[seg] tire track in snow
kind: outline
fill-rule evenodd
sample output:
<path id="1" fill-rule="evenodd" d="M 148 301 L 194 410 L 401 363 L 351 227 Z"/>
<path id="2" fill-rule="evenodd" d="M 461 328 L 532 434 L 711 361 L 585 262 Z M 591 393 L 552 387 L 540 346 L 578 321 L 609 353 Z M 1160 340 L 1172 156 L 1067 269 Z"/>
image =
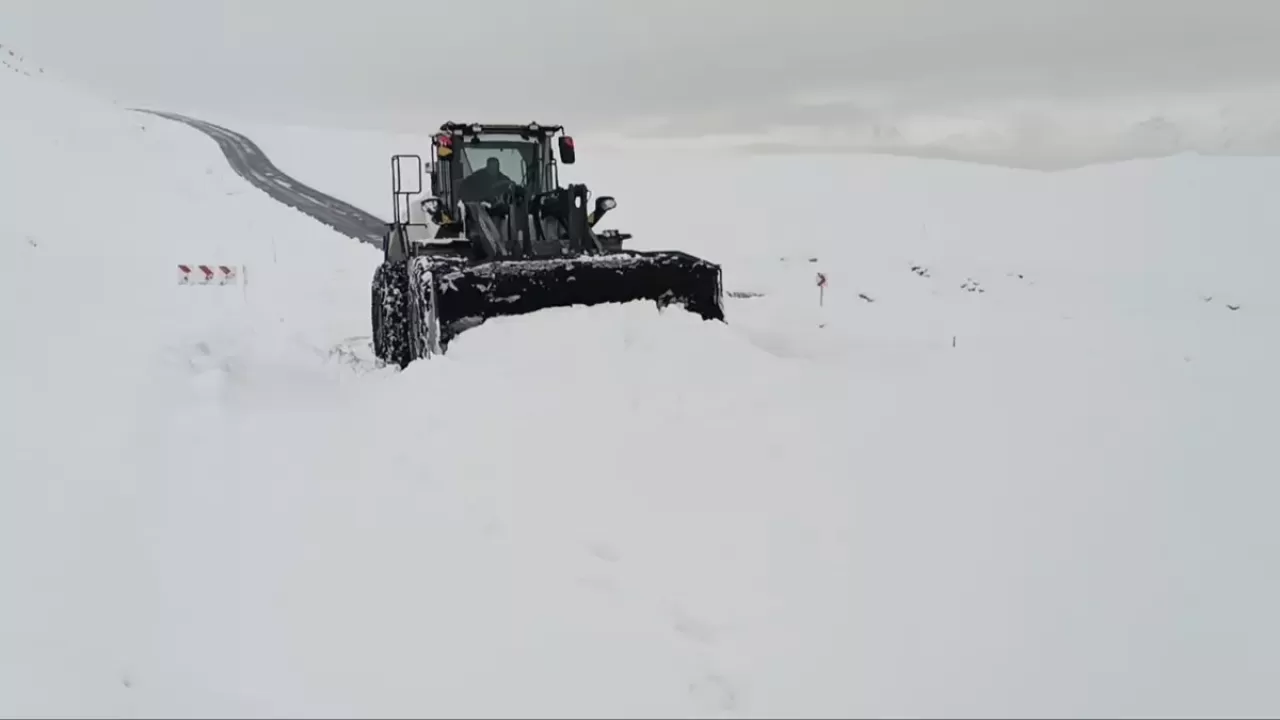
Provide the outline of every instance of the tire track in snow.
<path id="1" fill-rule="evenodd" d="M 383 220 L 350 204 L 314 189 L 292 178 L 275 167 L 259 147 L 245 136 L 218 125 L 175 113 L 136 108 L 135 111 L 149 114 L 187 125 L 207 135 L 217 143 L 234 171 L 254 186 L 282 204 L 292 207 L 343 234 L 359 241 L 381 247 L 387 223 Z"/>

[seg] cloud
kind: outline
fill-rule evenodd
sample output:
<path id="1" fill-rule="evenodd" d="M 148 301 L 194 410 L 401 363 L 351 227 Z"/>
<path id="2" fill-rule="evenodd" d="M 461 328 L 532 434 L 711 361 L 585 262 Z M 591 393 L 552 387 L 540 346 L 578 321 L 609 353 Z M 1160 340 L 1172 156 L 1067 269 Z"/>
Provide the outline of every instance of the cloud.
<path id="1" fill-rule="evenodd" d="M 739 131 L 776 124 L 864 122 L 880 113 L 937 113 L 1029 95 L 1070 98 L 1201 91 L 1280 82 L 1280 51 L 1270 34 L 1280 23 L 1280 5 L 1269 0 L 1127 0 L 1121 4 L 1104 0 L 806 0 L 784 3 L 773 0 L 475 0 L 465 3 L 418 0 L 319 2 L 312 0 L 111 0 L 6 0 L 0 7 L 0 29 L 30 54 L 128 103 L 239 116 L 251 121 L 367 127 L 419 132 L 449 118 L 539 119 L 596 128 L 660 120 L 685 129 Z"/>

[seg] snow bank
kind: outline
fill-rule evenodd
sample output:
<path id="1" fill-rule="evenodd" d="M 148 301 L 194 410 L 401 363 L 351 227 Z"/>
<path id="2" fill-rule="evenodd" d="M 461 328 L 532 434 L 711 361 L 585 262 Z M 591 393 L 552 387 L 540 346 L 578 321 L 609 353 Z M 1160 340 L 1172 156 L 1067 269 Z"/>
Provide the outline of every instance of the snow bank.
<path id="1" fill-rule="evenodd" d="M 0 709 L 5 714 L 123 714 L 166 711 L 150 702 L 139 649 L 152 641 L 167 608 L 155 592 L 181 580 L 152 555 L 172 548 L 174 564 L 186 565 L 190 554 L 153 529 L 158 522 L 191 520 L 175 514 L 165 497 L 190 465 L 217 461 L 190 456 L 173 465 L 147 467 L 164 441 L 153 429 L 171 417 L 174 386 L 159 382 L 156 367 L 188 354 L 196 343 L 212 343 L 219 327 L 251 341 L 250 331 L 269 329 L 276 341 L 322 348 L 329 338 L 364 331 L 363 282 L 378 256 L 290 210 L 273 205 L 233 175 L 213 143 L 177 125 L 119 110 L 32 73 L 0 73 L 0 235 L 2 239 L 0 325 L 7 343 L 0 379 L 4 407 L 0 478 L 0 560 L 7 590 L 0 594 Z M 265 314 L 249 317 L 240 288 L 177 288 L 176 264 L 203 262 L 248 265 L 256 282 L 249 295 Z M 183 656 L 205 652 L 195 645 L 160 661 L 181 668 Z M 316 251 L 327 260 L 315 266 Z"/>
<path id="2" fill-rule="evenodd" d="M 1273 256 L 1275 162 L 1171 159 L 1052 176 L 905 158 L 750 158 L 725 154 L 640 155 L 583 148 L 573 174 L 621 200 L 612 224 L 637 232 L 639 247 L 683 247 L 726 264 L 728 285 L 767 294 L 730 302 L 728 325 L 641 305 L 562 309 L 490 322 L 458 337 L 447 356 L 393 373 L 368 361 L 366 297 L 377 253 L 275 204 L 232 175 L 212 142 L 186 127 L 112 110 L 17 74 L 2 77 L 0 219 L 4 242 L 5 424 L 0 462 L 0 569 L 16 591 L 0 594 L 0 710 L 6 714 L 421 716 L 1274 715 L 1280 586 L 1267 571 L 1280 557 L 1269 515 L 1280 496 L 1267 443 L 1276 400 L 1276 303 L 1262 270 Z M 257 140 L 285 172 L 359 204 L 388 188 L 368 149 L 400 143 L 333 133 L 260 135 L 232 125 Z M 173 264 L 206 259 L 250 264 L 249 288 L 176 288 Z M 818 270 L 832 278 L 822 307 L 812 280 Z M 75 200 L 48 192 L 73 177 Z"/>

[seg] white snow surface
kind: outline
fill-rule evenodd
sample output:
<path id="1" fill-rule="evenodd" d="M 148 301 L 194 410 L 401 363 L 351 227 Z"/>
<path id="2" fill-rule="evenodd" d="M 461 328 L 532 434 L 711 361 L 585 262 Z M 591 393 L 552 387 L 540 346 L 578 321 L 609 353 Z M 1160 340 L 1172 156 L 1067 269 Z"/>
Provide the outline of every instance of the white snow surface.
<path id="1" fill-rule="evenodd" d="M 738 109 L 697 119 L 652 117 L 637 119 L 592 139 L 593 144 L 625 145 L 632 148 L 715 147 L 755 153 L 891 153 L 905 156 L 950 158 L 1009 167 L 1052 171 L 1127 160 L 1191 152 L 1211 156 L 1275 156 L 1280 154 L 1280 109 L 1274 85 L 1237 85 L 1190 93 L 1131 93 L 1070 97 L 1051 95 L 968 101 L 948 110 L 903 106 L 868 91 L 815 93 L 746 116 Z M 708 127 L 737 128 L 735 132 L 708 136 Z"/>
<path id="2" fill-rule="evenodd" d="M 792 157 L 581 149 L 574 173 L 621 202 L 611 222 L 637 233 L 637 247 L 678 247 L 725 264 L 726 286 L 766 295 L 728 301 L 726 325 L 643 304 L 561 309 L 493 321 L 462 334 L 446 356 L 399 371 L 376 367 L 367 348 L 369 280 L 380 255 L 271 200 L 231 173 L 214 143 L 186 126 L 120 110 L 40 78 L 0 72 L 0 226 L 4 337 L 0 521 L 0 715 L 225 716 L 1272 716 L 1280 711 L 1280 596 L 1275 441 L 1280 308 L 1269 275 L 1278 255 L 1280 160 L 1174 157 L 1050 174 L 885 156 Z M 388 190 L 364 149 L 392 143 L 335 133 L 299 134 L 233 127 L 256 139 L 286 173 L 359 204 Z M 176 263 L 246 264 L 249 287 L 178 287 Z M 814 273 L 831 279 L 821 308 Z"/>

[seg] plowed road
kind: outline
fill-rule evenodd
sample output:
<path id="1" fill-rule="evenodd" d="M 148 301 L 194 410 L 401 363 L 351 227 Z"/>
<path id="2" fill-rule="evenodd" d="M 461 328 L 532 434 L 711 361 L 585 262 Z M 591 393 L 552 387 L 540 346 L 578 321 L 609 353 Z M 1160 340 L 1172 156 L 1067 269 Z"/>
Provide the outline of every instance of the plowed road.
<path id="1" fill-rule="evenodd" d="M 212 123 L 174 113 L 141 109 L 137 111 L 183 123 L 207 135 L 217 143 L 235 172 L 277 201 L 303 212 L 337 231 L 354 239 L 381 247 L 386 227 L 385 221 L 347 203 L 312 188 L 288 176 L 273 165 L 259 147 L 245 136 Z"/>

